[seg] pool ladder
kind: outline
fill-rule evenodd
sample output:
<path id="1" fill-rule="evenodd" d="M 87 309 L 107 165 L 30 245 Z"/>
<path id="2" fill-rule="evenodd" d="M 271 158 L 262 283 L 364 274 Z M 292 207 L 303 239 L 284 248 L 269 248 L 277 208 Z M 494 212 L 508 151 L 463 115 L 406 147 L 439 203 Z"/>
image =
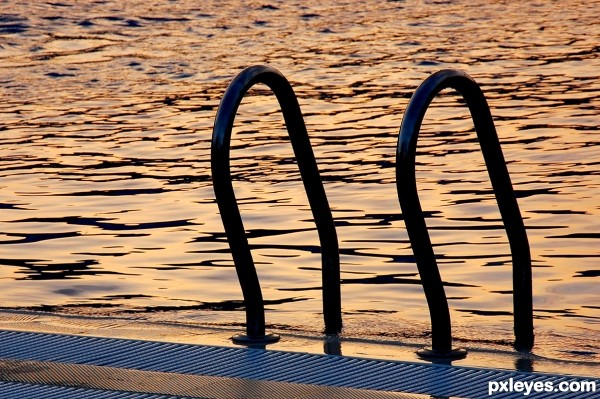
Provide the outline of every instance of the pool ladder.
<path id="1" fill-rule="evenodd" d="M 417 351 L 420 357 L 454 359 L 466 356 L 466 349 L 453 347 L 448 303 L 418 197 L 415 176 L 415 160 L 418 135 L 427 108 L 438 93 L 445 88 L 453 88 L 462 95 L 470 111 L 510 245 L 513 264 L 513 293 L 515 348 L 522 351 L 531 350 L 534 341 L 533 328 L 531 260 L 527 236 L 487 101 L 477 83 L 466 73 L 454 70 L 442 70 L 428 77 L 412 96 L 402 121 L 396 153 L 396 181 L 399 200 L 430 312 L 432 341 L 431 346 Z M 279 102 L 317 229 L 321 246 L 323 311 L 325 334 L 338 334 L 342 330 L 339 247 L 334 223 L 298 102 L 291 85 L 279 71 L 267 66 L 252 66 L 241 72 L 227 88 L 218 109 L 213 130 L 211 150 L 211 163 L 214 191 L 242 291 L 246 313 L 246 332 L 232 337 L 235 342 L 243 344 L 264 344 L 277 341 L 279 336 L 266 332 L 264 305 L 260 285 L 232 185 L 229 160 L 231 135 L 236 113 L 243 98 L 251 87 L 259 83 L 266 84 L 273 92 Z"/>
<path id="2" fill-rule="evenodd" d="M 224 95 L 218 109 L 213 131 L 211 150 L 211 164 L 213 185 L 220 213 L 231 250 L 237 274 L 242 290 L 246 312 L 246 333 L 234 336 L 234 341 L 241 343 L 267 343 L 279 340 L 278 335 L 266 333 L 263 297 L 235 195 L 232 187 L 229 158 L 232 129 L 237 110 L 244 96 L 251 87 L 259 83 L 266 84 L 275 94 L 279 102 L 316 225 L 321 246 L 323 310 L 326 334 L 338 334 L 342 328 L 340 282 L 340 266 L 338 241 L 333 219 L 320 176 L 297 98 L 289 82 L 279 71 L 267 66 L 254 66 L 244 70 L 231 82 Z"/>

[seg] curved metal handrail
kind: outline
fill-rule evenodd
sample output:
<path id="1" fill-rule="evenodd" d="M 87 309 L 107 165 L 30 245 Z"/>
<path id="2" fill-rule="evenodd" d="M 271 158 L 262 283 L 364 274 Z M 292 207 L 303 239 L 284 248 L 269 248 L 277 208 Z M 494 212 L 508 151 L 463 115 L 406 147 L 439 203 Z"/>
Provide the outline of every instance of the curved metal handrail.
<path id="1" fill-rule="evenodd" d="M 253 66 L 244 70 L 231 82 L 222 99 L 218 109 L 213 130 L 211 150 L 211 164 L 213 185 L 218 205 L 242 290 L 246 311 L 246 334 L 234 337 L 235 341 L 252 343 L 276 341 L 278 337 L 272 334 L 265 334 L 265 320 L 263 299 L 259 282 L 232 185 L 230 171 L 230 144 L 233 124 L 238 107 L 248 90 L 257 83 L 264 83 L 271 89 L 278 99 L 298 165 L 316 225 L 321 246 L 322 262 L 323 309 L 326 334 L 338 334 L 342 327 L 340 283 L 339 249 L 336 230 L 296 95 L 286 78 L 276 69 L 266 66 Z"/>
<path id="2" fill-rule="evenodd" d="M 397 148 L 397 163 L 396 167 L 397 187 L 400 204 L 429 307 L 432 327 L 432 349 L 418 352 L 425 357 L 463 357 L 467 352 L 452 349 L 451 325 L 447 299 L 418 197 L 415 176 L 415 160 L 418 135 L 426 110 L 436 95 L 445 88 L 453 88 L 461 94 L 469 108 L 508 238 L 513 260 L 513 296 L 515 347 L 519 350 L 531 350 L 534 340 L 533 329 L 531 256 L 526 232 L 516 199 L 488 104 L 478 84 L 466 73 L 454 70 L 443 70 L 432 75 L 424 81 L 414 94 L 410 101 L 403 118 Z"/>

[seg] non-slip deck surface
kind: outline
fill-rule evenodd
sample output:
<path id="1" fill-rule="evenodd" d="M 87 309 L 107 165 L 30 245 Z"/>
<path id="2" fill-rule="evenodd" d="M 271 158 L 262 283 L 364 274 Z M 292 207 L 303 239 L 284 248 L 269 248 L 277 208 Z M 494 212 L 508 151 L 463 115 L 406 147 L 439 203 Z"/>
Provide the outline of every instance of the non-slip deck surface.
<path id="1" fill-rule="evenodd" d="M 223 399 L 251 398 L 258 399 L 319 399 L 323 398 L 336 399 L 419 399 L 422 395 L 365 390 L 350 388 L 236 378 L 134 370 L 102 366 L 16 360 L 0 360 L 0 378 L 32 386 L 47 386 L 86 387 L 85 396 L 80 392 L 73 392 L 77 398 L 97 395 L 98 391 L 118 393 L 122 396 L 126 393 L 135 398 L 173 397 L 182 398 Z M 58 397 L 63 398 L 65 394 L 57 393 Z M 19 397 L 30 397 L 30 394 Z"/>
<path id="2" fill-rule="evenodd" d="M 149 399 L 178 397 L 228 399 L 233 398 L 277 399 L 282 398 L 336 398 L 353 399 L 415 398 L 422 395 L 450 397 L 489 398 L 488 381 L 536 381 L 553 383 L 592 380 L 585 378 L 509 371 L 362 359 L 328 355 L 320 355 L 253 349 L 177 344 L 158 342 L 48 334 L 0 331 L 0 381 L 0 398 L 132 398 Z M 527 397 L 593 398 L 598 393 L 592 392 L 532 393 Z M 523 392 L 498 392 L 493 398 L 523 398 Z M 595 380 L 598 387 L 600 380 Z"/>

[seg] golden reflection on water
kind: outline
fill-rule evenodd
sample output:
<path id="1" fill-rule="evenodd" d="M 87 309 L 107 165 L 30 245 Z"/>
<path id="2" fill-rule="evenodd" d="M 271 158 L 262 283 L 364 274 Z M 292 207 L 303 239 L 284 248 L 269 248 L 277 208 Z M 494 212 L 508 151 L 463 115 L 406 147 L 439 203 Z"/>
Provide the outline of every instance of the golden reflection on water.
<path id="1" fill-rule="evenodd" d="M 401 116 L 413 91 L 428 74 L 447 67 L 466 70 L 482 85 L 491 107 L 529 235 L 534 263 L 534 297 L 538 354 L 567 359 L 598 360 L 598 271 L 599 197 L 598 158 L 599 76 L 597 2 L 546 3 L 401 1 L 322 4 L 211 2 L 127 2 L 16 3 L 10 13 L 0 15 L 0 131 L 0 193 L 2 305 L 6 307 L 47 309 L 86 314 L 133 314 L 151 319 L 223 324 L 243 322 L 239 290 L 211 187 L 209 165 L 210 135 L 218 103 L 228 82 L 246 65 L 265 63 L 277 67 L 289 78 L 298 94 L 338 229 L 341 249 L 345 335 L 426 340 L 429 318 L 395 192 L 394 153 Z M 510 254 L 491 188 L 466 109 L 457 105 L 457 96 L 445 92 L 427 115 L 420 140 L 417 171 L 420 194 L 444 280 L 454 285 L 447 287 L 456 338 L 469 345 L 506 345 L 512 338 Z M 288 330 L 318 332 L 322 329 L 318 240 L 276 100 L 262 87 L 244 100 L 238 116 L 232 147 L 234 184 L 251 242 L 269 312 L 266 320 Z"/>

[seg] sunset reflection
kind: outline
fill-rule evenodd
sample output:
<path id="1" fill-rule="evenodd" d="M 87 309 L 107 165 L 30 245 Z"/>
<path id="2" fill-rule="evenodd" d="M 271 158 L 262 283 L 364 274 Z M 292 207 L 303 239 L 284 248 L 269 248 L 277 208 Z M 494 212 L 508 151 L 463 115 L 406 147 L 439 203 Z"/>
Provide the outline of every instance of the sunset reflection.
<path id="1" fill-rule="evenodd" d="M 49 310 L 68 314 L 134 316 L 152 320 L 224 325 L 243 324 L 241 294 L 210 180 L 210 139 L 217 106 L 229 81 L 246 66 L 272 64 L 288 78 L 298 96 L 337 228 L 340 245 L 344 334 L 351 337 L 427 341 L 429 316 L 399 205 L 395 185 L 395 149 L 404 109 L 417 86 L 431 73 L 444 68 L 462 69 L 475 78 L 487 96 L 530 241 L 533 261 L 536 355 L 569 360 L 600 361 L 599 320 L 600 199 L 598 118 L 600 114 L 599 3 L 423 1 L 309 2 L 153 2 L 129 1 L 42 3 L 18 0 L 0 19 L 0 135 L 2 308 Z M 417 170 L 419 192 L 449 300 L 456 340 L 472 345 L 510 350 L 512 335 L 511 258 L 507 240 L 468 111 L 452 91 L 443 92 L 426 115 L 418 147 Z M 232 177 L 268 307 L 268 321 L 283 330 L 317 335 L 322 329 L 320 253 L 318 238 L 277 101 L 263 85 L 246 96 L 236 119 L 231 151 Z"/>

